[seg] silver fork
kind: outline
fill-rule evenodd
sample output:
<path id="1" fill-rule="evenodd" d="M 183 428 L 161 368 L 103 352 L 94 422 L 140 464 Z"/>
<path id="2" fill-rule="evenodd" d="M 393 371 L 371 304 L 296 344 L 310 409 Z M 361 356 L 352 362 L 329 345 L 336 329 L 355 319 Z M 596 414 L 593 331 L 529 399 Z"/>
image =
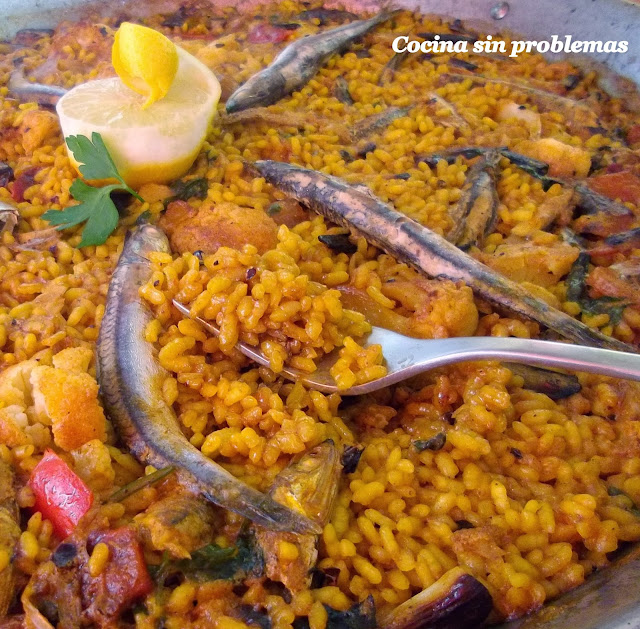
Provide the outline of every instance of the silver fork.
<path id="1" fill-rule="evenodd" d="M 415 339 L 372 325 L 372 331 L 361 345 L 368 346 L 375 344 L 381 345 L 388 372 L 384 377 L 340 391 L 341 395 L 358 395 L 372 392 L 434 368 L 454 363 L 475 360 L 497 359 L 547 367 L 558 367 L 640 381 L 640 354 L 629 353 L 557 342 L 506 337 L 463 337 L 443 339 Z M 339 392 L 329 370 L 338 358 L 338 350 L 334 350 L 318 362 L 316 371 L 310 374 L 288 367 L 283 368 L 281 375 L 293 381 L 299 381 L 309 387 L 325 393 Z M 242 353 L 261 365 L 269 367 L 269 361 L 259 349 L 240 341 L 236 345 Z M 219 336 L 219 328 L 199 317 L 191 317 L 188 307 L 174 299 L 173 304 L 184 315 L 196 321 L 213 334 Z"/>

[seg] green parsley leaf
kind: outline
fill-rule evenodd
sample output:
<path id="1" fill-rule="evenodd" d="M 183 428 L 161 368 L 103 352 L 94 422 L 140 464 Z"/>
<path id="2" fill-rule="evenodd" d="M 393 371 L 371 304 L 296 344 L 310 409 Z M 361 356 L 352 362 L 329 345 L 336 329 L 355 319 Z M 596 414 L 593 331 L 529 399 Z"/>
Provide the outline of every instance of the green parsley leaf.
<path id="1" fill-rule="evenodd" d="M 92 135 L 91 140 L 85 136 L 80 135 L 76 136 L 68 136 L 65 140 L 76 161 L 80 164 L 79 169 L 82 175 L 88 179 L 107 179 L 114 178 L 124 183 L 108 151 L 100 134 L 95 132 Z"/>
<path id="2" fill-rule="evenodd" d="M 168 576 L 174 574 L 181 574 L 199 581 L 226 580 L 238 583 L 250 576 L 258 576 L 262 574 L 264 569 L 264 560 L 263 553 L 252 536 L 245 531 L 237 538 L 235 546 L 223 548 L 215 544 L 210 544 L 193 551 L 190 559 L 173 560 L 164 555 L 161 563 L 151 569 L 152 576 L 160 586 Z"/>
<path id="3" fill-rule="evenodd" d="M 79 169 L 82 175 L 88 179 L 114 179 L 119 182 L 101 187 L 91 186 L 81 179 L 75 179 L 70 188 L 71 196 L 82 203 L 67 208 L 61 211 L 50 210 L 44 213 L 42 218 L 60 229 L 65 229 L 86 222 L 79 247 L 103 244 L 109 236 L 117 227 L 119 216 L 117 209 L 110 196 L 112 191 L 121 190 L 128 192 L 142 202 L 145 202 L 134 190 L 127 185 L 117 170 L 100 134 L 93 132 L 91 139 L 81 135 L 67 137 L 66 142 L 76 161 L 80 164 Z"/>

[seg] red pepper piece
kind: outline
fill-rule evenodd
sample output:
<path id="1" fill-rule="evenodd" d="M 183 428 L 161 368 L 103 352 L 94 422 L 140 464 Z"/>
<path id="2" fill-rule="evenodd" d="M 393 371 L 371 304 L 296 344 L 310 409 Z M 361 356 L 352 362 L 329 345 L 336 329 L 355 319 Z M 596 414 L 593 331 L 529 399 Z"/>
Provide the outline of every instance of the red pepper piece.
<path id="1" fill-rule="evenodd" d="M 251 43 L 278 43 L 284 41 L 289 35 L 289 30 L 269 24 L 262 23 L 254 26 L 249 32 L 247 36 L 247 41 Z"/>
<path id="2" fill-rule="evenodd" d="M 640 125 L 634 125 L 629 128 L 626 135 L 626 139 L 629 145 L 633 145 L 640 142 Z"/>
<path id="3" fill-rule="evenodd" d="M 55 534 L 61 538 L 65 538 L 72 533 L 80 519 L 91 507 L 93 500 L 93 493 L 87 486 L 69 467 L 60 457 L 51 450 L 47 450 L 39 463 L 34 469 L 29 480 L 29 484 L 35 495 L 35 510 L 40 511 L 43 518 L 51 521 Z"/>
<path id="4" fill-rule="evenodd" d="M 593 190 L 612 199 L 619 199 L 625 202 L 630 202 L 636 204 L 640 203 L 640 178 L 628 171 L 623 171 L 599 175 L 589 178 L 588 183 Z"/>
<path id="5" fill-rule="evenodd" d="M 92 600 L 92 608 L 103 617 L 112 619 L 116 618 L 135 601 L 153 591 L 153 584 L 146 565 L 144 555 L 137 537 L 136 531 L 129 525 L 114 530 L 98 531 L 89 536 L 90 548 L 101 542 L 109 547 L 109 559 L 101 574 L 87 582 L 85 594 L 88 600 Z"/>

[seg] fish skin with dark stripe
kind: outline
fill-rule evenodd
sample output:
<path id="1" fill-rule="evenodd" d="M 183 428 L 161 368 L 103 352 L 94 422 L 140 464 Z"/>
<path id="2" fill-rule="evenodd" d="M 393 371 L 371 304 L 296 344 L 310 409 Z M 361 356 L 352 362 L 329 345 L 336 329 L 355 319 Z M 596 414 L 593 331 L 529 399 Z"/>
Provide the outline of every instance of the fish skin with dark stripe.
<path id="1" fill-rule="evenodd" d="M 331 55 L 344 49 L 357 39 L 388 19 L 393 14 L 384 12 L 366 20 L 359 20 L 310 36 L 297 39 L 281 51 L 272 64 L 250 78 L 230 96 L 226 104 L 226 111 L 230 113 L 243 110 L 251 107 L 271 105 L 292 92 L 300 89 L 315 75 L 321 66 Z"/>
<path id="2" fill-rule="evenodd" d="M 97 376 L 104 407 L 123 441 L 138 460 L 158 468 L 174 465 L 182 485 L 188 490 L 201 494 L 213 503 L 237 513 L 269 529 L 302 533 L 318 533 L 321 529 L 316 523 L 284 506 L 240 481 L 219 465 L 204 455 L 187 440 L 172 409 L 164 401 L 160 386 L 169 373 L 159 364 L 154 348 L 144 337 L 145 328 L 154 316 L 139 295 L 139 289 L 151 277 L 152 269 L 148 254 L 153 251 L 171 252 L 167 238 L 159 227 L 147 224 L 139 227 L 128 237 L 110 283 L 105 311 L 97 344 Z"/>
<path id="3" fill-rule="evenodd" d="M 494 304 L 538 322 L 568 339 L 580 344 L 630 352 L 636 351 L 631 346 L 602 334 L 538 299 L 517 283 L 506 278 L 471 257 L 439 235 L 385 204 L 372 194 L 365 193 L 332 176 L 286 163 L 268 160 L 253 162 L 254 167 L 268 182 L 334 223 L 357 230 L 371 243 L 426 275 L 460 281 L 470 286 L 476 295 Z"/>
<path id="4" fill-rule="evenodd" d="M 42 106 L 49 107 L 55 106 L 60 98 L 67 93 L 67 89 L 63 87 L 38 83 L 33 83 L 27 80 L 20 71 L 15 71 L 11 75 L 7 86 L 10 94 L 20 100 L 28 102 L 36 102 Z"/>
<path id="5" fill-rule="evenodd" d="M 573 374 L 560 373 L 542 368 L 516 363 L 503 363 L 514 375 L 522 377 L 524 381 L 523 388 L 543 393 L 554 400 L 564 399 L 581 391 L 581 386 L 577 377 Z"/>
<path id="6" fill-rule="evenodd" d="M 391 107 L 378 114 L 374 114 L 362 120 L 355 124 L 352 130 L 352 136 L 354 140 L 360 139 L 372 133 L 388 126 L 395 120 L 407 116 L 412 107 L 408 106 L 406 107 Z"/>
<path id="7" fill-rule="evenodd" d="M 640 228 L 634 228 L 630 230 L 611 235 L 603 240 L 603 244 L 606 246 L 635 245 L 640 241 Z"/>
<path id="8" fill-rule="evenodd" d="M 485 237 L 493 231 L 498 217 L 499 200 L 496 188 L 497 170 L 500 158 L 497 150 L 486 151 L 483 157 L 471 166 L 460 198 L 451 211 L 451 217 L 454 223 L 453 227 L 447 235 L 448 240 L 465 250 L 474 245 L 480 246 Z"/>

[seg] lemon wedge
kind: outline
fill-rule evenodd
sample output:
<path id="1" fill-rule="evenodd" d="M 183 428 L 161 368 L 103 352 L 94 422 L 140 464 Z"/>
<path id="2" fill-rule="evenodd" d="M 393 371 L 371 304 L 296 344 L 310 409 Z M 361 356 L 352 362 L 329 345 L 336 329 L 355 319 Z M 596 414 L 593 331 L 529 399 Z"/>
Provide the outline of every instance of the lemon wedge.
<path id="1" fill-rule="evenodd" d="M 87 82 L 72 89 L 59 100 L 56 108 L 64 136 L 79 135 L 90 137 L 93 132 L 100 133 L 119 172 L 128 185 L 134 188 L 146 183 L 164 183 L 182 176 L 193 163 L 205 139 L 209 124 L 215 112 L 220 95 L 220 85 L 216 77 L 204 64 L 182 49 L 175 46 L 178 61 L 177 70 L 165 96 L 147 106 L 144 97 L 126 85 L 117 77 Z"/>
<path id="2" fill-rule="evenodd" d="M 150 28 L 135 24 L 123 22 L 116 33 L 112 49 L 112 65 L 122 82 L 137 93 L 147 96 L 147 101 L 142 105 L 143 109 L 167 95 L 178 69 L 178 55 L 175 44 L 162 34 Z"/>

